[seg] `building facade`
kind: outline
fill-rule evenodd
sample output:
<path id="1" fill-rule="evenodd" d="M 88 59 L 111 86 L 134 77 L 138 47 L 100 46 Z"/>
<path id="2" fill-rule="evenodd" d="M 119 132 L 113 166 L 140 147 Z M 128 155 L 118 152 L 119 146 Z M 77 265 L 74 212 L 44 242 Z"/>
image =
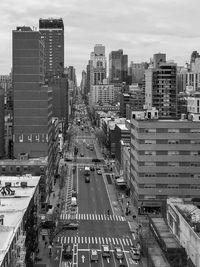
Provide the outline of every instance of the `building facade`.
<path id="1" fill-rule="evenodd" d="M 138 207 L 138 211 L 142 213 L 155 212 L 164 212 L 166 200 L 168 196 L 175 197 L 198 197 L 199 194 L 197 188 L 200 184 L 200 180 L 198 179 L 200 172 L 200 168 L 199 159 L 200 155 L 199 151 L 200 145 L 199 137 L 200 129 L 200 121 L 188 120 L 184 118 L 179 120 L 158 120 L 158 115 L 156 110 L 155 110 L 132 114 L 131 127 L 131 189 L 133 201 Z"/>
<path id="2" fill-rule="evenodd" d="M 115 83 L 119 83 L 126 82 L 128 75 L 128 56 L 123 54 L 123 50 L 121 49 L 117 50 L 119 51 L 112 51 L 109 55 L 109 82 L 115 84 Z"/>
<path id="3" fill-rule="evenodd" d="M 93 51 L 90 55 L 90 62 L 89 60 L 90 66 L 90 91 L 92 90 L 92 86 L 94 85 L 98 85 L 103 84 L 103 80 L 106 79 L 106 63 L 105 48 L 106 47 L 101 44 L 97 44 L 94 48 L 94 53 Z"/>
<path id="4" fill-rule="evenodd" d="M 0 158 L 3 158 L 5 154 L 5 142 L 4 133 L 5 125 L 4 127 L 5 123 L 4 114 L 5 114 L 4 109 L 4 89 L 0 87 Z"/>
<path id="5" fill-rule="evenodd" d="M 160 63 L 159 68 L 155 69 L 151 68 L 145 71 L 145 104 L 147 109 L 154 107 L 158 110 L 160 118 L 170 118 L 168 117 L 175 118 L 177 115 L 177 90 L 176 63 Z"/>
<path id="6" fill-rule="evenodd" d="M 39 19 L 39 30 L 42 36 L 45 46 L 44 53 L 45 75 L 47 77 L 54 75 L 59 75 L 63 73 L 64 69 L 64 26 L 62 18 L 55 19 L 51 18 L 47 19 L 41 19 L 43 18 Z"/>

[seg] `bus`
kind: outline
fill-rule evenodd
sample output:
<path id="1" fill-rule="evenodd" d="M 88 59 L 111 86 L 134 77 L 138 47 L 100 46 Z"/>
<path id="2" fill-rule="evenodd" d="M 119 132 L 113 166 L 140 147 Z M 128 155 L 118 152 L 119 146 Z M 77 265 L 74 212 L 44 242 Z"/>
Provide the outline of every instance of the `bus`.
<path id="1" fill-rule="evenodd" d="M 85 167 L 84 174 L 85 176 L 89 176 L 90 174 L 90 168 L 89 167 Z"/>

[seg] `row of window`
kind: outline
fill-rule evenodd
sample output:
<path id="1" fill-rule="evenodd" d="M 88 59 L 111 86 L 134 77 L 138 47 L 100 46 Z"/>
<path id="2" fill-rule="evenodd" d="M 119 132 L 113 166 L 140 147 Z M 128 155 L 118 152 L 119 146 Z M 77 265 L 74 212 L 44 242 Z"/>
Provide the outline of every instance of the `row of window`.
<path id="1" fill-rule="evenodd" d="M 140 194 L 139 196 L 139 200 L 166 200 L 168 197 L 168 195 L 146 195 L 146 194 L 144 195 Z M 190 198 L 192 196 L 190 195 L 183 195 L 177 196 L 179 195 L 174 195 L 174 197 L 186 198 Z M 173 197 L 173 195 L 170 195 L 170 197 Z"/>
<path id="2" fill-rule="evenodd" d="M 136 163 L 140 166 L 158 166 L 156 167 L 163 166 L 178 167 L 180 166 L 185 167 L 193 166 L 194 167 L 200 167 L 200 162 L 145 162 L 139 161 Z"/>
<path id="3" fill-rule="evenodd" d="M 165 189 L 163 188 L 172 189 L 200 189 L 200 185 L 196 185 L 184 184 L 139 184 L 139 188 L 151 189 L 154 188 L 161 188 Z"/>
<path id="4" fill-rule="evenodd" d="M 195 140 L 191 140 L 187 139 L 188 140 L 182 139 L 181 140 L 175 139 L 168 139 L 170 140 L 164 139 L 157 139 L 159 140 L 151 139 L 145 139 L 147 140 L 142 139 L 138 139 L 136 138 L 132 135 L 131 137 L 135 140 L 138 142 L 136 143 L 143 144 L 200 144 L 200 139 Z"/>
<path id="5" fill-rule="evenodd" d="M 160 177 L 158 178 L 163 177 L 191 177 L 196 179 L 200 179 L 200 174 L 196 174 L 184 173 L 138 173 L 138 176 L 141 177 Z"/>
<path id="6" fill-rule="evenodd" d="M 169 129 L 165 128 L 136 128 L 133 124 L 132 128 L 136 130 L 137 132 L 142 133 L 200 133 L 200 128 L 191 128 L 193 129 L 185 128 L 167 128 Z"/>
<path id="7" fill-rule="evenodd" d="M 14 171 L 19 172 L 23 171 L 25 172 L 30 171 L 37 168 L 35 167 L 37 166 L 0 166 L 0 172 L 5 173 L 9 170 L 9 171 L 13 172 Z M 45 168 L 44 166 L 40 166 L 39 168 L 41 173 L 44 173 L 45 172 Z"/>
<path id="8" fill-rule="evenodd" d="M 171 156 L 176 155 L 187 155 L 196 156 L 200 155 L 200 151 L 177 151 L 171 150 L 173 151 L 139 151 L 139 153 L 137 154 L 142 155 L 154 155 L 152 156 L 159 155 L 167 155 Z"/>

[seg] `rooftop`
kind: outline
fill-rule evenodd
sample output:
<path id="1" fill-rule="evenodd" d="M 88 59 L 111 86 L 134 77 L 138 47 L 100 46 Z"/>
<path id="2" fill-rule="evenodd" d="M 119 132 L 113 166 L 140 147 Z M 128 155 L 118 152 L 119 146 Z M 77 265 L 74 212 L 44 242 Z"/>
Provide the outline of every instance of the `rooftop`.
<path id="1" fill-rule="evenodd" d="M 183 217 L 186 221 L 199 237 L 200 237 L 200 209 L 194 204 L 185 201 L 184 199 L 178 198 L 172 199 L 174 198 L 170 198 L 169 200 L 175 207 Z"/>
<path id="2" fill-rule="evenodd" d="M 40 158 L 33 158 L 25 160 L 15 159 L 8 159 L 0 160 L 0 165 L 23 165 L 21 164 L 26 165 L 42 165 L 47 164 L 47 157 L 42 157 Z"/>
<path id="3" fill-rule="evenodd" d="M 23 218 L 23 216 L 34 194 L 40 179 L 40 176 L 34 176 L 28 175 L 30 176 L 24 176 L 20 177 L 14 176 L 0 176 L 0 217 L 3 217 L 3 225 L 0 225 L 0 266 L 8 250 L 16 232 Z M 11 188 L 10 186 L 7 191 L 5 188 L 7 182 L 11 183 Z M 22 187 L 21 182 L 27 182 L 27 186 Z M 15 194 L 11 194 L 12 191 Z"/>

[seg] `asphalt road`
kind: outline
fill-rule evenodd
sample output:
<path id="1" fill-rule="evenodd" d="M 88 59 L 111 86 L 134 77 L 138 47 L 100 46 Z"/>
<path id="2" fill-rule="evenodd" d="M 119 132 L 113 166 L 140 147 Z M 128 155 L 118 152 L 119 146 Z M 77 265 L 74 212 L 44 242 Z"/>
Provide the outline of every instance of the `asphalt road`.
<path id="1" fill-rule="evenodd" d="M 124 266 L 134 266 L 133 262 L 130 259 L 129 251 L 130 247 L 133 243 L 132 237 L 127 222 L 124 217 L 112 214 L 112 211 L 110 201 L 102 175 L 98 175 L 96 171 L 90 171 L 90 183 L 85 183 L 84 167 L 92 164 L 92 158 L 96 158 L 96 152 L 87 148 L 86 144 L 96 142 L 95 135 L 81 130 L 80 127 L 75 126 L 73 130 L 77 134 L 73 136 L 73 145 L 77 146 L 79 150 L 76 162 L 69 162 L 68 165 L 76 165 L 76 172 L 71 174 L 70 183 L 66 183 L 69 188 L 66 188 L 68 195 L 68 201 L 71 196 L 69 190 L 70 189 L 76 188 L 77 192 L 77 198 L 78 206 L 70 214 L 70 205 L 66 206 L 61 215 L 60 219 L 66 222 L 72 219 L 78 223 L 78 230 L 67 230 L 62 232 L 57 236 L 55 241 L 56 245 L 56 249 L 54 255 L 60 257 L 55 266 L 63 266 L 67 267 L 71 266 L 76 267 L 81 266 L 90 267 L 94 266 L 111 267 L 118 267 L 122 263 L 127 264 Z M 72 259 L 67 261 L 62 258 L 62 247 L 68 244 L 73 247 L 73 255 Z M 109 245 L 111 253 L 111 258 L 103 258 L 101 248 L 103 244 Z M 124 258 L 121 260 L 116 259 L 114 252 L 115 246 L 120 246 L 124 253 Z M 98 254 L 98 260 L 94 262 L 91 261 L 91 249 L 96 249 Z M 79 156 L 80 152 L 84 154 L 84 158 Z"/>

